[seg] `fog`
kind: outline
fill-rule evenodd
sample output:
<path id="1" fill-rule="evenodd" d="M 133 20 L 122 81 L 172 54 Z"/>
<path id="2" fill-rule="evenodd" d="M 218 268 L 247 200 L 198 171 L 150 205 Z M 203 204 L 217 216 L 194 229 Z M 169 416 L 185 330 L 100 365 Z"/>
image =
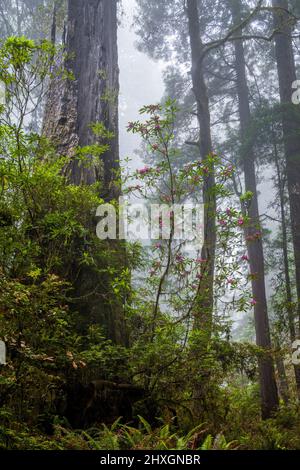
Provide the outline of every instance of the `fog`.
<path id="1" fill-rule="evenodd" d="M 141 163 L 140 158 L 133 153 L 139 146 L 140 141 L 138 137 L 127 133 L 126 128 L 129 121 L 137 120 L 139 116 L 138 111 L 143 105 L 154 104 L 161 100 L 164 90 L 162 73 L 164 64 L 161 62 L 152 60 L 145 54 L 138 51 L 136 47 L 136 36 L 133 27 L 133 20 L 135 8 L 135 0 L 124 0 L 122 3 L 122 12 L 118 34 L 119 57 L 120 79 L 120 105 L 119 109 L 120 135 L 120 156 L 121 160 L 127 157 L 132 157 L 132 168 L 137 168 Z"/>

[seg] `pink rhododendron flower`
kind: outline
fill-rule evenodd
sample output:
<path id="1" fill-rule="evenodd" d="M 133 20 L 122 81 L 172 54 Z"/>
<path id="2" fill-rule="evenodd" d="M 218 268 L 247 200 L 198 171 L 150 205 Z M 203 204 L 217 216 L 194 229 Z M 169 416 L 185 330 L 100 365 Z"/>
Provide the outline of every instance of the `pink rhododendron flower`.
<path id="1" fill-rule="evenodd" d="M 238 224 L 239 226 L 243 226 L 245 222 L 243 218 L 239 218 L 238 220 Z"/>
<path id="2" fill-rule="evenodd" d="M 247 261 L 248 263 L 249 259 L 248 255 L 243 255 L 241 258 L 242 261 Z"/>
<path id="3" fill-rule="evenodd" d="M 228 166 L 223 172 L 223 175 L 227 177 L 231 176 L 231 175 L 233 171 L 233 166 L 232 165 Z"/>
<path id="4" fill-rule="evenodd" d="M 143 175 L 147 174 L 147 172 L 148 174 L 150 170 L 151 172 L 151 168 L 150 168 L 146 166 L 145 167 L 138 170 L 138 174 Z"/>
<path id="5" fill-rule="evenodd" d="M 148 108 L 150 112 L 150 113 L 154 113 L 154 112 L 159 110 L 160 109 L 160 105 L 156 104 L 158 105 L 149 105 Z"/>
<path id="6" fill-rule="evenodd" d="M 253 307 L 254 306 L 257 304 L 257 300 L 253 299 L 252 299 L 250 303 Z"/>

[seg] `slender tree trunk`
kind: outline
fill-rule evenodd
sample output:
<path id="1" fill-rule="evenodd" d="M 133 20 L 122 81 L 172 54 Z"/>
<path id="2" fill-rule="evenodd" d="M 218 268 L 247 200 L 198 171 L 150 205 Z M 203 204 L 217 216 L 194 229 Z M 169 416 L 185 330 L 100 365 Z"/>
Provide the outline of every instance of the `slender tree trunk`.
<path id="1" fill-rule="evenodd" d="M 214 278 L 216 243 L 216 225 L 215 221 L 216 213 L 216 200 L 213 189 L 215 185 L 215 179 L 213 171 L 205 178 L 203 189 L 204 215 L 204 238 L 201 257 L 206 260 L 205 266 L 203 269 L 195 315 L 195 321 L 194 325 L 196 329 L 202 329 L 209 339 L 211 334 L 213 307 Z M 203 46 L 201 38 L 197 0 L 187 0 L 187 13 L 192 61 L 192 75 L 193 91 L 195 96 L 197 107 L 197 116 L 199 124 L 199 132 L 200 156 L 202 160 L 209 156 L 212 152 L 212 144 L 209 103 L 204 75 L 202 58 Z"/>
<path id="2" fill-rule="evenodd" d="M 74 79 L 56 79 L 51 82 L 44 118 L 43 134 L 54 143 L 58 153 L 69 157 L 66 173 L 70 182 L 75 185 L 101 183 L 101 197 L 109 201 L 120 194 L 115 182 L 115 173 L 119 168 L 118 119 L 118 104 L 119 82 L 117 39 L 117 0 L 69 0 L 68 7 L 66 46 L 67 59 L 64 65 L 67 71 L 72 75 Z M 74 259 L 73 282 L 76 297 L 80 298 L 75 306 L 87 323 L 98 323 L 104 327 L 108 336 L 118 343 L 127 343 L 122 304 L 115 297 L 110 287 L 109 274 L 99 274 L 99 271 L 105 271 L 105 266 L 100 266 L 100 270 L 79 266 Z M 80 165 L 78 159 L 74 159 L 76 148 L 97 144 L 108 144 L 109 148 L 101 158 L 90 165 Z M 107 249 L 116 254 L 109 259 L 110 268 L 115 261 L 115 268 L 121 270 L 124 265 L 126 256 L 125 252 L 117 241 L 108 241 Z M 113 132 L 113 138 L 108 140 L 100 136 L 95 136 L 91 128 L 92 123 L 102 123 L 107 131 Z M 91 220 L 91 232 L 95 233 L 95 222 Z"/>
<path id="3" fill-rule="evenodd" d="M 260 229 L 259 213 L 254 153 L 252 140 L 249 134 L 251 127 L 251 117 L 249 99 L 249 94 L 246 75 L 246 68 L 243 41 L 241 40 L 234 41 L 235 55 L 235 64 L 237 77 L 237 89 L 239 108 L 240 123 L 242 146 L 242 158 L 244 171 L 245 185 L 245 190 L 251 192 L 253 196 L 249 205 L 246 209 L 250 221 L 245 231 L 252 281 L 252 286 L 253 296 L 255 300 L 254 312 L 256 335 L 256 342 L 259 347 L 266 350 L 266 354 L 258 359 L 259 366 L 259 372 L 261 399 L 262 413 L 263 418 L 267 418 L 278 408 L 278 397 L 274 369 L 273 360 L 271 356 L 271 344 L 265 284 L 265 273 L 263 245 L 261 236 L 256 236 Z M 230 0 L 229 4 L 231 9 L 233 20 L 236 25 L 241 24 L 241 7 L 240 0 Z"/>
<path id="4" fill-rule="evenodd" d="M 280 98 L 282 109 L 282 116 L 283 134 L 285 151 L 287 180 L 290 204 L 291 223 L 293 240 L 296 274 L 296 282 L 298 302 L 298 329 L 300 332 L 300 216 L 300 127 L 300 110 L 298 106 L 292 104 L 292 85 L 296 78 L 296 70 L 291 35 L 292 27 L 291 22 L 291 18 L 287 13 L 289 5 L 287 0 L 272 0 L 273 7 L 275 7 L 274 16 L 274 25 L 275 29 L 281 31 L 275 35 L 275 47 L 278 73 Z M 278 9 L 279 6 L 282 10 Z"/>
<path id="5" fill-rule="evenodd" d="M 57 12 L 58 4 L 57 0 L 55 0 L 53 8 L 52 21 L 51 29 L 51 33 L 50 38 L 51 36 L 51 41 L 55 46 L 56 42 L 57 22 Z"/>

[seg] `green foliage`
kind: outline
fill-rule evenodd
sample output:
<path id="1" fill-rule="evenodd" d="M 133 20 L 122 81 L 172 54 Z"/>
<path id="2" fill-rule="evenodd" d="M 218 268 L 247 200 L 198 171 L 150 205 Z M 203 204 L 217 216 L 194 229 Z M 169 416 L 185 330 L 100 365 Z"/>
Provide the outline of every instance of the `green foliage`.
<path id="1" fill-rule="evenodd" d="M 28 82 L 39 79 L 40 86 L 48 75 L 50 57 L 54 52 L 53 46 L 45 42 L 38 44 L 24 38 L 8 38 L 0 52 L 1 76 L 8 88 L 8 109 L 12 108 L 18 111 L 14 120 L 7 119 L 7 108 L 2 109 L 0 116 L 0 147 L 1 151 L 0 170 L 0 276 L 0 334 L 7 346 L 7 364 L 1 367 L 1 379 L 0 384 L 1 402 L 13 416 L 10 430 L 3 431 L 3 442 L 15 442 L 12 446 L 17 448 L 22 444 L 27 448 L 46 448 L 46 442 L 34 441 L 24 423 L 36 425 L 41 421 L 51 424 L 59 402 L 63 399 L 64 388 L 70 378 L 76 377 L 79 381 L 86 375 L 85 371 L 98 371 L 107 378 L 119 373 L 124 375 L 126 364 L 126 351 L 113 345 L 98 326 L 93 325 L 82 328 L 76 306 L 75 280 L 78 273 L 74 272 L 76 259 L 77 270 L 87 266 L 95 272 L 105 273 L 109 289 L 124 292 L 127 288 L 125 271 L 121 276 L 118 265 L 114 266 L 115 249 L 96 238 L 94 219 L 96 209 L 103 201 L 99 196 L 101 183 L 88 186 L 70 184 L 65 171 L 68 159 L 56 156 L 48 142 L 41 136 L 25 131 L 25 119 L 28 111 L 26 102 L 31 92 Z M 92 149 L 100 157 L 108 147 L 99 145 Z M 95 125 L 95 131 L 105 133 L 102 125 Z M 82 149 L 82 154 L 90 153 L 90 149 Z M 111 264 L 107 270 L 107 259 Z"/>
<path id="2" fill-rule="evenodd" d="M 95 210 L 101 203 L 101 181 L 91 186 L 70 184 L 66 175 L 67 158 L 57 156 L 47 141 L 37 134 L 26 131 L 27 100 L 32 92 L 27 81 L 41 87 L 45 79 L 51 77 L 48 66 L 55 51 L 47 41 L 39 44 L 25 38 L 8 38 L 0 52 L 1 78 L 7 86 L 7 108 L 0 109 L 0 337 L 7 345 L 7 365 L 1 366 L 0 387 L 0 449 L 48 450 L 197 449 L 203 450 L 243 448 L 274 449 L 299 448 L 299 410 L 292 405 L 282 408 L 272 420 L 261 422 L 260 417 L 256 359 L 264 352 L 250 344 L 231 342 L 229 321 L 216 311 L 210 332 L 205 328 L 195 328 L 195 299 L 204 276 L 206 261 L 200 257 L 200 252 L 188 254 L 172 240 L 163 240 L 146 250 L 136 243 L 126 245 L 126 263 L 121 259 L 119 247 L 95 237 Z M 217 182 L 212 192 L 223 201 L 230 196 L 226 183 L 235 170 L 213 153 L 203 161 L 196 160 L 183 167 L 177 164 L 182 155 L 175 143 L 174 126 L 178 110 L 173 99 L 162 105 L 144 106 L 140 112 L 147 120 L 129 123 L 129 130 L 142 136 L 153 164 L 126 178 L 136 184 L 127 189 L 152 201 L 183 203 L 187 195 L 196 200 L 207 174 L 213 172 Z M 72 429 L 64 415 L 65 387 L 71 383 L 89 384 L 96 377 L 115 383 L 132 384 L 143 391 L 143 398 L 134 403 L 132 414 L 133 423 L 127 424 L 121 417 L 111 425 L 96 423 L 93 429 Z M 225 257 L 218 260 L 216 283 L 222 295 L 226 294 L 224 284 L 239 295 L 234 304 L 235 312 L 247 311 L 249 307 L 240 255 L 232 252 L 232 243 L 249 220 L 232 207 L 217 212 L 219 247 Z M 113 313 L 116 305 L 124 305 L 130 337 L 129 347 L 114 344 L 107 336 L 102 324 L 86 320 L 91 312 L 78 313 L 77 275 L 82 268 L 101 279 L 99 302 L 107 302 Z M 97 143 L 77 150 L 76 157 L 79 165 L 91 165 L 102 156 L 114 136 L 99 122 L 91 125 Z M 247 192 L 240 198 L 245 205 L 251 202 L 252 194 Z M 6 112 L 11 109 L 17 109 L 16 119 L 10 120 Z M 138 279 L 132 281 L 132 266 Z M 172 235 L 174 217 L 170 214 Z"/>

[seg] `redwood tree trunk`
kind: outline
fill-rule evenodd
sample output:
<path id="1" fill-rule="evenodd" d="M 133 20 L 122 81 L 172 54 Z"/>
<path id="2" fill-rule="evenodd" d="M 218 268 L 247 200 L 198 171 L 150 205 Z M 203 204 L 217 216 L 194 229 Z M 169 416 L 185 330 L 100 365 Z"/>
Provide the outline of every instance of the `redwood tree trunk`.
<path id="1" fill-rule="evenodd" d="M 275 29 L 281 31 L 275 37 L 275 45 L 279 84 L 280 97 L 282 109 L 282 119 L 286 164 L 286 171 L 290 205 L 291 222 L 293 239 L 296 273 L 296 280 L 298 303 L 298 328 L 300 331 L 300 215 L 300 114 L 299 105 L 292 105 L 293 82 L 297 79 L 291 35 L 291 18 L 287 13 L 289 5 L 287 0 L 272 0 L 273 7 L 277 8 L 274 12 L 274 25 Z M 279 11 L 278 7 L 284 9 Z"/>
<path id="2" fill-rule="evenodd" d="M 273 133 L 274 145 L 274 154 L 278 188 L 279 192 L 280 208 L 282 239 L 282 246 L 284 266 L 285 285 L 287 310 L 288 316 L 288 324 L 291 343 L 295 341 L 296 337 L 295 320 L 292 291 L 288 247 L 288 235 L 286 219 L 285 197 L 285 184 L 282 177 L 275 135 Z M 296 383 L 298 397 L 300 397 L 300 369 L 299 365 L 294 364 L 294 371 Z"/>
<path id="3" fill-rule="evenodd" d="M 235 62 L 240 123 L 242 146 L 242 158 L 244 171 L 245 185 L 245 190 L 250 191 L 253 195 L 249 206 L 246 210 L 250 220 L 249 224 L 245 229 L 250 268 L 252 276 L 252 286 L 253 296 L 255 300 L 254 312 L 256 335 L 256 342 L 258 346 L 266 350 L 266 355 L 259 358 L 259 372 L 261 399 L 262 413 L 263 418 L 267 418 L 278 408 L 278 396 L 274 370 L 273 360 L 270 354 L 271 344 L 265 284 L 265 271 L 263 245 L 261 236 L 255 236 L 260 230 L 259 212 L 253 143 L 249 137 L 251 125 L 251 116 L 249 100 L 249 92 L 247 83 L 245 58 L 243 41 L 238 39 L 234 41 L 235 55 Z M 234 23 L 237 25 L 241 23 L 241 9 L 240 0 L 232 0 L 229 2 Z"/>
<path id="4" fill-rule="evenodd" d="M 215 179 L 213 171 L 205 177 L 203 189 L 204 215 L 204 240 L 202 250 L 202 258 L 207 260 L 203 269 L 202 278 L 200 282 L 198 300 L 196 304 L 195 321 L 195 328 L 201 328 L 208 338 L 210 337 L 212 324 L 214 281 L 215 258 L 216 246 L 216 225 L 215 221 L 216 213 L 216 198 L 213 189 L 215 185 Z M 209 103 L 204 75 L 202 58 L 203 46 L 201 38 L 197 0 L 187 0 L 187 12 L 192 62 L 192 75 L 193 91 L 195 96 L 197 107 L 197 116 L 199 124 L 199 132 L 200 156 L 202 160 L 212 153 L 212 144 Z"/>
<path id="5" fill-rule="evenodd" d="M 118 124 L 118 104 L 119 82 L 117 39 L 117 0 L 68 0 L 67 36 L 65 46 L 67 57 L 63 66 L 74 78 L 54 79 L 51 84 L 44 119 L 43 134 L 53 142 L 58 153 L 70 157 L 65 171 L 69 182 L 76 185 L 100 182 L 102 187 L 100 196 L 108 201 L 120 194 L 114 182 L 115 172 L 119 167 Z M 106 264 L 93 267 L 83 267 L 74 259 L 72 279 L 76 301 L 74 307 L 79 313 L 83 325 L 97 323 L 103 327 L 108 337 L 118 343 L 126 344 L 126 336 L 122 302 L 115 298 L 111 288 L 110 275 L 105 272 Z M 97 143 L 109 145 L 109 149 L 89 166 L 79 164 L 78 159 L 74 158 L 77 147 L 89 146 Z M 126 262 L 125 252 L 117 241 L 108 241 L 105 250 L 109 250 L 109 259 L 105 262 L 118 273 Z M 109 140 L 102 136 L 95 136 L 91 128 L 92 123 L 102 123 L 107 130 L 114 134 Z M 91 233 L 95 235 L 96 223 L 91 218 Z"/>
<path id="6" fill-rule="evenodd" d="M 87 146 L 97 142 L 109 144 L 109 149 L 97 164 L 89 168 L 79 167 L 77 161 L 72 161 L 69 166 L 69 177 L 71 182 L 75 184 L 84 183 L 91 184 L 100 180 L 104 182 L 105 187 L 102 195 L 110 199 L 114 177 L 114 171 L 119 169 L 118 126 L 118 107 L 119 79 L 117 37 L 117 0 L 69 0 L 66 45 L 67 58 L 66 63 L 66 68 L 73 76 L 75 80 L 55 80 L 51 85 L 44 121 L 44 135 L 55 141 L 58 152 L 65 155 L 74 156 L 74 149 L 78 146 Z M 90 125 L 97 122 L 103 123 L 106 129 L 114 133 L 114 137 L 107 142 L 103 139 L 97 139 L 91 129 Z"/>

